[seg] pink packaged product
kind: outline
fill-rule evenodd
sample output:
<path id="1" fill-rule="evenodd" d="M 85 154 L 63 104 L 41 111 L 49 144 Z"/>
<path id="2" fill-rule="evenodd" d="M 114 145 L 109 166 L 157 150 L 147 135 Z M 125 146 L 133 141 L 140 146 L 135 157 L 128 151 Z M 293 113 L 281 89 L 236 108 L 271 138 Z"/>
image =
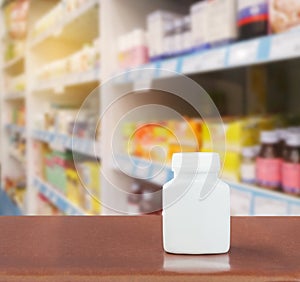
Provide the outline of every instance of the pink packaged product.
<path id="1" fill-rule="evenodd" d="M 132 68 L 140 65 L 145 64 L 149 61 L 148 49 L 145 31 L 141 29 L 136 29 L 131 32 L 121 36 L 118 41 L 118 61 L 120 69 Z"/>
<path id="2" fill-rule="evenodd" d="M 278 33 L 296 29 L 300 29 L 300 0 L 269 0 L 270 17 L 269 21 L 271 30 L 274 33 Z"/>
<path id="3" fill-rule="evenodd" d="M 284 191 L 288 193 L 300 195 L 300 134 L 293 132 L 294 133 L 289 133 L 288 137 L 286 141 L 287 148 L 282 167 L 282 187 Z"/>
<path id="4" fill-rule="evenodd" d="M 270 189 L 275 190 L 279 188 L 281 183 L 281 154 L 279 150 L 279 139 L 276 131 L 262 131 L 261 134 L 261 148 L 258 156 L 256 160 L 256 179 L 258 185 Z"/>

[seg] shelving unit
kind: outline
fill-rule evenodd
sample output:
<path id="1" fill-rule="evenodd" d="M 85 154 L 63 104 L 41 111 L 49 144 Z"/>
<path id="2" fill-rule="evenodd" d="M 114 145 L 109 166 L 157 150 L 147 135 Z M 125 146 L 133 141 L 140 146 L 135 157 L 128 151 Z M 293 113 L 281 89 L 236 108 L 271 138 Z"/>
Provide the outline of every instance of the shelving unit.
<path id="1" fill-rule="evenodd" d="M 25 204 L 23 200 L 24 196 L 24 187 L 13 186 L 8 189 L 5 187 L 6 183 L 12 180 L 15 180 L 15 184 L 25 183 L 27 175 L 25 165 L 26 155 L 26 144 L 25 142 L 23 150 L 25 154 L 21 151 L 14 147 L 16 140 L 26 140 L 26 122 L 24 120 L 12 120 L 13 116 L 12 112 L 23 107 L 26 109 L 25 91 L 17 91 L 13 93 L 8 90 L 6 82 L 7 78 L 14 78 L 19 75 L 22 74 L 26 75 L 25 62 L 25 54 L 23 53 L 8 61 L 4 61 L 5 48 L 4 43 L 9 36 L 6 32 L 4 26 L 4 16 L 1 10 L 0 12 L 0 23 L 1 27 L 0 44 L 0 51 L 1 55 L 0 62 L 1 69 L 0 73 L 1 113 L 0 121 L 1 127 L 1 189 L 3 189 L 2 193 L 6 193 L 11 198 L 11 202 L 16 205 L 18 211 L 24 213 L 25 211 Z"/>
<path id="2" fill-rule="evenodd" d="M 50 146 L 55 147 L 60 147 L 68 149 L 78 153 L 81 153 L 85 155 L 93 157 L 95 156 L 100 159 L 101 158 L 100 149 L 100 143 L 90 139 L 78 138 L 76 138 L 69 136 L 46 131 L 35 130 L 32 135 L 32 138 L 49 144 Z"/>
<path id="3" fill-rule="evenodd" d="M 72 151 L 77 158 L 100 161 L 100 141 L 95 141 L 88 137 L 78 137 L 48 128 L 41 128 L 37 126 L 37 117 L 48 111 L 52 105 L 69 109 L 80 108 L 86 97 L 100 85 L 100 66 L 80 72 L 71 72 L 45 80 L 37 79 L 36 74 L 37 70 L 53 62 L 66 58 L 83 49 L 88 44 L 92 44 L 94 40 L 100 37 L 100 0 L 81 1 L 80 6 L 68 6 L 64 0 L 42 1 L 32 0 L 29 11 L 28 20 L 28 32 L 26 40 L 26 47 L 23 54 L 14 58 L 6 63 L 2 63 L 3 57 L 1 55 L 1 86 L 4 81 L 4 73 L 11 75 L 17 75 L 24 71 L 26 75 L 26 90 L 22 91 L 9 92 L 2 88 L 1 95 L 2 115 L 1 135 L 5 135 L 5 143 L 2 147 L 2 184 L 9 173 L 16 173 L 16 162 L 25 173 L 27 185 L 27 189 L 24 201 L 21 205 L 23 213 L 27 215 L 37 215 L 38 203 L 38 194 L 42 195 L 61 212 L 68 215 L 79 215 L 90 214 L 90 211 L 86 211 L 69 200 L 67 196 L 62 193 L 37 174 L 38 170 L 36 160 L 46 156 L 38 156 L 35 150 L 37 142 L 59 152 Z M 6 121 L 7 112 L 7 105 L 17 105 L 21 103 L 26 103 L 26 128 Z M 60 5 L 62 9 L 59 17 L 55 20 L 54 25 L 37 35 L 34 27 L 38 21 L 53 9 L 56 5 Z M 13 147 L 8 150 L 10 142 L 10 134 L 21 134 L 26 140 L 26 156 L 19 156 Z M 98 112 L 100 111 L 100 96 L 99 93 L 94 105 Z M 2 22 L 4 16 L 2 14 L 0 18 Z M 1 51 L 4 46 L 1 41 Z"/>
<path id="4" fill-rule="evenodd" d="M 37 174 L 35 164 L 35 142 L 64 151 L 68 150 L 88 158 L 101 159 L 101 171 L 99 175 L 101 182 L 101 200 L 104 204 L 101 214 L 121 214 L 128 211 L 127 193 L 133 183 L 148 176 L 148 170 L 136 171 L 126 159 L 118 154 L 118 160 L 127 176 L 114 168 L 115 152 L 112 147 L 111 140 L 122 140 L 121 133 L 113 131 L 118 127 L 121 118 L 137 106 L 160 101 L 158 95 L 154 95 L 150 91 L 142 93 L 144 101 L 134 97 L 118 100 L 123 94 L 141 90 L 146 85 L 152 88 L 176 81 L 175 72 L 185 74 L 205 88 L 208 92 L 216 86 L 229 89 L 228 112 L 234 116 L 260 112 L 268 113 L 272 107 L 259 108 L 256 104 L 258 97 L 250 86 L 258 72 L 260 78 L 255 82 L 261 93 L 269 92 L 273 94 L 260 99 L 275 100 L 277 108 L 287 100 L 286 112 L 296 110 L 300 100 L 295 91 L 288 88 L 300 89 L 299 83 L 300 37 L 298 32 L 267 36 L 230 44 L 226 46 L 154 62 L 133 69 L 152 69 L 145 78 L 141 71 L 120 70 L 118 63 L 118 37 L 138 28 L 146 28 L 146 15 L 158 9 L 182 13 L 188 13 L 189 5 L 197 1 L 180 1 L 93 0 L 82 1 L 83 5 L 68 14 L 65 10 L 49 28 L 38 34 L 34 34 L 34 24 L 63 0 L 54 0 L 48 1 L 32 0 L 29 17 L 29 33 L 26 40 L 26 47 L 23 54 L 5 63 L 1 57 L 1 73 L 0 77 L 2 114 L 1 119 L 2 159 L 2 184 L 6 176 L 18 177 L 24 171 L 24 161 L 12 150 L 8 150 L 12 133 L 22 135 L 26 140 L 25 168 L 27 183 L 27 191 L 23 210 L 24 214 L 36 214 L 36 203 L 37 193 L 41 193 L 66 214 L 85 214 L 83 210 L 69 203 L 65 197 Z M 36 116 L 48 111 L 51 106 L 56 105 L 79 109 L 89 94 L 101 83 L 105 82 L 99 91 L 97 100 L 94 104 L 97 108 L 97 114 L 101 119 L 101 140 L 94 141 L 91 137 L 72 138 L 70 133 L 62 133 L 52 128 L 39 128 Z M 232 188 L 232 199 L 236 214 L 266 214 L 274 212 L 281 214 L 300 214 L 298 199 L 247 185 L 229 182 Z M 79 73 L 63 74 L 41 80 L 37 78 L 37 71 L 53 62 L 64 59 L 83 49 L 87 43 L 91 43 L 96 37 L 101 37 L 101 67 Z M 4 87 L 5 75 L 15 76 L 23 72 L 26 76 L 26 91 L 9 92 Z M 11 106 L 24 104 L 26 108 L 26 126 L 19 126 L 6 119 Z M 172 176 L 170 169 L 166 166 L 157 177 L 147 183 L 160 186 Z M 153 120 L 157 113 L 153 111 L 152 115 L 132 117 L 133 121 L 142 120 Z M 287 86 L 276 85 L 276 78 L 279 74 L 286 77 Z M 3 55 L 4 34 L 1 34 L 0 50 Z M 152 170 L 160 170 L 162 166 L 158 163 L 150 166 Z M 161 120 L 169 118 L 168 114 L 157 117 Z M 118 75 L 112 84 L 110 80 L 114 75 Z M 135 162 L 145 162 L 137 158 Z M 122 153 L 119 147 L 116 153 Z M 269 205 L 273 210 L 267 209 Z M 172 71 L 167 73 L 162 70 Z"/>
<path id="5" fill-rule="evenodd" d="M 93 33 L 94 36 L 98 35 L 95 31 L 90 29 L 91 24 L 95 24 L 95 20 L 97 20 L 98 12 L 92 9 L 99 4 L 99 0 L 89 0 L 82 6 L 66 16 L 62 16 L 55 24 L 52 28 L 50 28 L 32 40 L 29 44 L 33 48 L 45 42 L 46 40 L 55 38 L 60 39 L 66 39 L 77 40 L 79 39 L 77 35 L 78 30 L 85 31 L 80 35 L 80 39 L 86 41 L 87 33 Z M 85 29 L 86 26 L 89 29 Z M 56 1 L 52 1 L 55 3 Z"/>
<path id="6" fill-rule="evenodd" d="M 7 71 L 11 71 L 11 70 L 19 68 L 24 62 L 24 54 L 22 54 L 15 58 L 5 63 L 4 62 L 3 69 Z"/>
<path id="7" fill-rule="evenodd" d="M 79 86 L 85 84 L 94 84 L 98 82 L 100 76 L 100 72 L 97 68 L 96 70 L 89 71 L 84 73 L 76 74 L 71 74 L 57 79 L 53 79 L 48 81 L 39 82 L 35 87 L 34 85 L 34 91 L 37 92 L 49 90 L 53 91 L 58 94 L 63 93 L 66 87 L 77 86 Z"/>
<path id="8" fill-rule="evenodd" d="M 208 91 L 219 84 L 221 88 L 228 88 L 232 93 L 228 94 L 229 100 L 227 106 L 231 115 L 242 115 L 260 112 L 265 114 L 276 107 L 257 105 L 258 95 L 253 92 L 257 91 L 269 96 L 264 97 L 266 103 L 274 102 L 278 108 L 284 104 L 288 104 L 285 112 L 296 111 L 295 105 L 300 102 L 295 89 L 300 89 L 297 79 L 300 55 L 300 40 L 299 31 L 266 36 L 245 41 L 239 42 L 209 50 L 157 61 L 130 69 L 120 70 L 117 60 L 118 54 L 118 36 L 126 34 L 136 28 L 146 28 L 146 15 L 158 9 L 182 13 L 188 13 L 188 8 L 183 1 L 166 1 L 155 2 L 139 1 L 139 5 L 133 1 L 103 1 L 103 10 L 107 11 L 102 18 L 104 26 L 113 26 L 113 29 L 104 29 L 102 35 L 102 50 L 103 58 L 102 75 L 104 80 L 115 76 L 112 83 L 103 88 L 102 99 L 105 108 L 109 110 L 103 121 L 103 130 L 104 134 L 102 139 L 103 153 L 103 172 L 110 180 L 103 180 L 103 200 L 108 206 L 103 213 L 112 214 L 119 214 L 118 210 L 124 211 L 128 210 L 127 193 L 134 182 L 148 183 L 160 186 L 171 178 L 173 172 L 157 163 L 148 164 L 147 161 L 131 157 L 130 161 L 122 155 L 124 149 L 112 148 L 111 141 L 117 138 L 121 141 L 122 137 L 113 131 L 119 124 L 122 117 L 141 105 L 137 95 L 122 97 L 123 93 L 141 92 L 144 98 L 144 104 L 160 103 L 150 89 L 147 97 L 145 87 L 162 89 L 163 83 L 176 84 L 175 72 L 189 76 Z M 232 199 L 233 213 L 242 215 L 275 214 L 281 215 L 294 214 L 299 214 L 299 199 L 279 193 L 264 190 L 258 187 L 233 182 L 229 182 L 232 189 Z M 154 111 L 151 117 L 148 113 L 131 116 L 130 122 L 144 122 L 156 120 L 160 121 L 165 119 Z M 279 75 L 284 73 L 290 87 L 275 84 Z M 147 179 L 149 170 L 162 170 L 155 179 Z M 122 22 L 114 20 L 120 15 L 118 11 L 122 11 Z M 115 159 L 119 160 L 117 165 L 123 169 L 116 169 Z M 117 187 L 128 187 L 122 191 L 118 191 Z M 144 68 L 153 69 L 145 74 Z M 169 74 L 161 70 L 170 70 Z M 252 87 L 255 78 L 256 87 Z M 121 112 L 114 115 L 110 112 Z M 165 120 L 171 118 L 166 115 Z M 259 72 L 260 79 L 256 78 Z M 197 1 L 189 1 L 190 4 Z M 145 164 L 138 166 L 140 162 Z"/>
<path id="9" fill-rule="evenodd" d="M 187 75 L 197 74 L 218 71 L 225 71 L 231 68 L 240 67 L 248 67 L 254 65 L 265 63 L 270 63 L 295 58 L 299 58 L 300 54 L 300 32 L 294 32 L 276 35 L 270 35 L 259 38 L 231 44 L 224 47 L 220 47 L 183 56 L 158 61 L 136 68 L 139 69 L 148 68 L 157 70 L 153 74 L 152 80 L 164 78 L 172 76 L 172 73 L 162 72 L 160 70 L 167 70 L 176 73 L 181 73 Z M 118 84 L 134 82 L 141 79 L 141 77 L 138 72 L 131 73 L 129 72 L 120 77 L 117 81 Z"/>
<path id="10" fill-rule="evenodd" d="M 268 215 L 272 214 L 277 215 L 298 215 L 300 208 L 300 199 L 296 197 L 286 195 L 282 193 L 271 191 L 250 185 L 226 180 L 223 180 L 230 185 L 231 189 L 232 215 Z M 137 179 L 139 179 L 156 185 L 161 186 L 173 178 L 173 173 L 169 165 L 164 165 L 132 156 L 118 155 L 116 158 L 115 169 L 119 171 L 122 167 L 122 172 Z"/>
<path id="11" fill-rule="evenodd" d="M 25 99 L 25 93 L 23 92 L 13 92 L 15 93 L 10 93 L 7 95 L 5 95 L 4 100 L 9 101 L 20 100 Z"/>
<path id="12" fill-rule="evenodd" d="M 44 181 L 38 178 L 35 178 L 34 183 L 34 187 L 38 189 L 39 192 L 43 194 L 46 198 L 50 200 L 50 202 L 54 205 L 62 212 L 67 215 L 85 215 L 86 213 L 80 208 L 76 206 L 71 202 L 61 193 L 55 188 L 50 185 Z"/>

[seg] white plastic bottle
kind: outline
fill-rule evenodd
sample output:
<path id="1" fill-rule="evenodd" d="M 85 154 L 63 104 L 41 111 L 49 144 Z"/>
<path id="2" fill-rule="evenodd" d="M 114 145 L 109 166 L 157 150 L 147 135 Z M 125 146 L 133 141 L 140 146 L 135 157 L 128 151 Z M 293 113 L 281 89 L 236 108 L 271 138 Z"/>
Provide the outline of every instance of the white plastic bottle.
<path id="1" fill-rule="evenodd" d="M 175 153 L 172 159 L 172 169 L 174 173 L 174 178 L 163 186 L 163 240 L 164 250 L 169 253 L 186 254 L 211 254 L 224 253 L 228 252 L 230 245 L 230 190 L 227 184 L 218 179 L 218 175 L 220 170 L 220 159 L 218 154 L 214 153 Z"/>

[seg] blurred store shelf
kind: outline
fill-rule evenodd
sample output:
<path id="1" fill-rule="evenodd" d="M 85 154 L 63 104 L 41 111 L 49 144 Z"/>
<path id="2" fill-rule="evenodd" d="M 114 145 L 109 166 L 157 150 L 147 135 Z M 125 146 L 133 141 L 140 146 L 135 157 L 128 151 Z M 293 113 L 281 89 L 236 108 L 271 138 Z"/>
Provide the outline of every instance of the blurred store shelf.
<path id="1" fill-rule="evenodd" d="M 39 81 L 34 88 L 34 91 L 38 91 L 53 90 L 55 94 L 56 93 L 61 93 L 63 92 L 65 87 L 81 85 L 82 84 L 94 83 L 99 82 L 100 78 L 100 73 L 98 69 L 94 69 L 96 70 L 92 70 L 82 73 L 77 73 L 73 74 L 65 75 L 59 78 L 51 79 L 52 80 Z"/>
<path id="2" fill-rule="evenodd" d="M 56 24 L 52 27 L 37 36 L 32 38 L 30 44 L 32 48 L 47 40 L 54 37 L 60 37 L 65 39 L 78 37 L 78 31 L 80 30 L 85 31 L 81 35 L 81 37 L 89 36 L 89 33 L 93 33 L 97 29 L 91 29 L 89 24 L 92 22 L 97 12 L 93 11 L 93 8 L 98 4 L 99 0 L 94 0 L 90 1 L 87 1 L 77 9 L 72 12 L 67 14 L 67 16 L 62 16 L 60 20 L 58 20 Z M 87 29 L 83 28 L 87 25 Z"/>
<path id="3" fill-rule="evenodd" d="M 34 130 L 32 136 L 35 140 L 38 140 L 49 144 L 50 147 L 57 148 L 68 149 L 73 151 L 79 153 L 92 157 L 96 157 L 100 158 L 100 143 L 94 141 L 90 139 L 82 138 L 78 138 L 62 134 L 55 133 L 50 131 Z"/>
<path id="4" fill-rule="evenodd" d="M 7 130 L 14 133 L 18 133 L 22 134 L 25 133 L 25 127 L 14 124 L 6 124 L 5 126 L 6 130 Z"/>
<path id="5" fill-rule="evenodd" d="M 85 215 L 85 213 L 83 210 L 76 206 L 67 199 L 65 195 L 64 195 L 58 191 L 53 187 L 39 178 L 35 177 L 33 185 L 38 189 L 38 191 L 42 194 L 55 206 L 62 212 L 65 214 L 70 215 Z"/>
<path id="6" fill-rule="evenodd" d="M 7 93 L 4 97 L 5 100 L 9 101 L 18 100 L 25 99 L 25 92 L 16 92 L 12 93 Z"/>
<path id="7" fill-rule="evenodd" d="M 279 192 L 270 191 L 256 186 L 224 180 L 226 182 L 231 186 L 231 205 L 233 206 L 232 213 L 239 215 L 295 215 L 300 213 L 300 198 L 293 197 Z M 115 158 L 114 168 L 120 170 L 124 173 L 132 177 L 161 186 L 173 178 L 173 173 L 169 165 L 163 165 L 156 162 L 152 162 L 138 157 L 122 155 L 117 155 Z"/>
<path id="8" fill-rule="evenodd" d="M 20 55 L 9 61 L 5 63 L 4 62 L 3 69 L 5 70 L 9 70 L 15 68 L 15 69 L 20 68 L 20 67 L 24 61 L 24 54 Z"/>
<path id="9" fill-rule="evenodd" d="M 25 166 L 26 162 L 26 157 L 20 153 L 20 151 L 14 148 L 10 148 L 9 151 L 9 156 L 13 158 L 13 159 L 17 161 L 23 166 Z"/>
<path id="10" fill-rule="evenodd" d="M 143 77 L 142 72 L 126 72 L 120 75 L 116 83 L 119 84 L 134 82 L 140 80 L 158 79 L 173 76 L 172 73 L 163 72 L 159 70 L 168 70 L 174 73 L 180 73 L 189 75 L 192 74 L 209 72 L 211 71 L 224 70 L 235 67 L 241 67 L 264 63 L 270 63 L 281 60 L 296 58 L 300 57 L 300 34 L 297 30 L 293 32 L 285 33 L 276 35 L 272 35 L 236 43 L 226 46 L 199 52 L 164 60 L 161 60 L 138 67 L 137 70 L 147 68 L 154 69 L 151 76 Z"/>

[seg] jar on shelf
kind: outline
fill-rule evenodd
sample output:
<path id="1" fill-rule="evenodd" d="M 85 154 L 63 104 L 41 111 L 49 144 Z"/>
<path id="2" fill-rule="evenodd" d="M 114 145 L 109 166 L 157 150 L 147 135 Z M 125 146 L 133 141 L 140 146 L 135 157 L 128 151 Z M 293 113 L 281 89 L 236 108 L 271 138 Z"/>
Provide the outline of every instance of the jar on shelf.
<path id="1" fill-rule="evenodd" d="M 241 163 L 240 172 L 241 181 L 245 183 L 251 184 L 255 184 L 256 178 L 255 167 L 256 163 L 256 159 L 258 152 L 258 146 L 253 146 L 249 147 L 244 147 L 242 150 L 242 159 Z"/>
<path id="2" fill-rule="evenodd" d="M 293 132 L 288 134 L 288 138 L 286 140 L 286 154 L 283 160 L 282 169 L 282 186 L 283 190 L 287 193 L 300 195 L 300 133 Z"/>
<path id="3" fill-rule="evenodd" d="M 276 131 L 261 131 L 261 148 L 258 156 L 256 159 L 256 178 L 257 184 L 268 189 L 276 190 L 280 187 L 281 181 L 281 155 L 279 145 L 279 139 L 278 135 Z"/>

